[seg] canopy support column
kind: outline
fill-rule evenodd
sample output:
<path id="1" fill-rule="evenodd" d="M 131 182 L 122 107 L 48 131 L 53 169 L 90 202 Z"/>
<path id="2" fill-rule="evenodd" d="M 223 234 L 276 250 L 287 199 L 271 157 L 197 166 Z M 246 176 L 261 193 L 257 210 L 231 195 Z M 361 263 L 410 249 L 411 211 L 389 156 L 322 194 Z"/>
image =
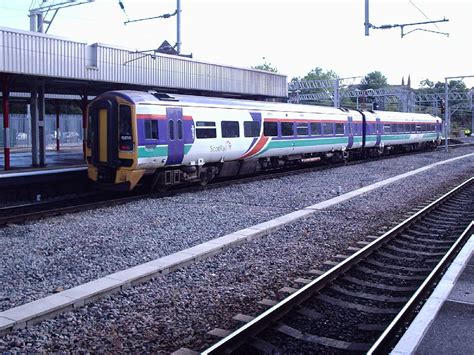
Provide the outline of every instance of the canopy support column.
<path id="1" fill-rule="evenodd" d="M 2 101 L 3 111 L 4 141 L 4 170 L 10 170 L 10 145 L 9 122 L 9 93 L 10 95 L 9 89 L 8 76 L 3 74 L 3 82 Z"/>

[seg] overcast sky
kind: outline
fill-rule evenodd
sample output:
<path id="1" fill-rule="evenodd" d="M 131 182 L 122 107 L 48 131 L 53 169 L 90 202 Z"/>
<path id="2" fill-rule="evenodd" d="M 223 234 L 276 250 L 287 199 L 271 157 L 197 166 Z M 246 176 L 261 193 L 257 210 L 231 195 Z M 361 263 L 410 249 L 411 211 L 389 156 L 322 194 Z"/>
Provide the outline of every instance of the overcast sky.
<path id="1" fill-rule="evenodd" d="M 445 76 L 474 75 L 474 0 L 370 0 L 370 22 L 375 25 L 407 23 L 448 18 L 449 22 L 421 27 L 427 30 L 448 32 L 450 37 L 417 30 L 402 39 L 398 28 L 389 30 L 372 30 L 369 37 L 364 36 L 364 0 L 182 0 L 182 54 L 192 53 L 196 59 L 231 65 L 247 67 L 269 62 L 290 79 L 295 76 L 303 76 L 314 67 L 334 70 L 340 77 L 361 76 L 375 70 L 381 71 L 388 79 L 390 84 L 400 84 L 402 76 L 411 75 L 412 86 L 417 86 L 420 80 L 427 78 L 436 81 L 444 81 Z M 117 0 L 97 0 L 92 3 L 60 10 L 48 33 L 94 43 L 101 42 L 139 50 L 156 48 L 166 39 L 173 45 L 176 41 L 176 17 L 155 20 L 125 25 L 126 16 L 119 6 Z M 28 10 L 31 3 L 38 5 L 43 0 L 0 0 L 0 26 L 29 30 Z M 175 12 L 176 0 L 122 0 L 129 18 L 134 19 Z M 466 80 L 467 86 L 474 86 L 474 80 Z"/>

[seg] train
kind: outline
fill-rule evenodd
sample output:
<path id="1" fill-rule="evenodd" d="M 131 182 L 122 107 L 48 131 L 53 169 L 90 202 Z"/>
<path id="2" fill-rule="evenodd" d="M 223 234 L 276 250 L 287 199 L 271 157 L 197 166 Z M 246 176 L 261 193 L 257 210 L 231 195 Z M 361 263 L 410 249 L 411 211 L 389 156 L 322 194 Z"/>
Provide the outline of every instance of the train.
<path id="1" fill-rule="evenodd" d="M 126 90 L 104 92 L 89 103 L 86 139 L 86 157 L 89 178 L 96 186 L 108 190 L 129 191 L 141 186 L 154 190 L 165 190 L 174 185 L 197 182 L 203 185 L 217 178 L 252 174 L 264 171 L 294 166 L 321 160 L 341 161 L 357 157 L 380 155 L 396 151 L 408 151 L 424 148 L 433 148 L 440 144 L 442 127 L 440 118 L 429 114 L 347 109 L 319 106 L 182 95 Z"/>

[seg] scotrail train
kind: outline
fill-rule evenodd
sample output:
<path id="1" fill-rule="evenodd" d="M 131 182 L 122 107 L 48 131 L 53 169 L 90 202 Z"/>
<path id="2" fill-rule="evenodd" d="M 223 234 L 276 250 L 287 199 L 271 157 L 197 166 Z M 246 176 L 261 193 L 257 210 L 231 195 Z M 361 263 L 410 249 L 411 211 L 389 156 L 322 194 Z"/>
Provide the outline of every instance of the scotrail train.
<path id="1" fill-rule="evenodd" d="M 205 184 L 217 177 L 244 175 L 319 160 L 344 160 L 354 156 L 383 154 L 395 150 L 411 150 L 436 146 L 440 143 L 441 119 L 428 114 L 404 113 L 380 111 L 359 111 L 317 106 L 235 100 L 161 94 L 135 91 L 112 91 L 100 95 L 89 105 L 86 155 L 89 178 L 103 188 L 119 190 L 132 190 L 138 185 L 145 185 L 153 189 L 165 189 L 170 186 L 187 182 L 198 182 Z"/>

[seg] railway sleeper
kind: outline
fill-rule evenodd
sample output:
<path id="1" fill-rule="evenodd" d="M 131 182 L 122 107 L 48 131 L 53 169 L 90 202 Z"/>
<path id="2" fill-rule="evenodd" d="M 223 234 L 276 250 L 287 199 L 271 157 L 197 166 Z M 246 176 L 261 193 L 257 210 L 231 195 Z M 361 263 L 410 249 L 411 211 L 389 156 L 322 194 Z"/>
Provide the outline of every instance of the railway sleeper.
<path id="1" fill-rule="evenodd" d="M 435 239 L 419 237 L 420 236 L 425 236 L 429 235 L 428 233 L 424 233 L 416 232 L 411 230 L 404 233 L 399 236 L 404 239 L 415 240 L 415 241 L 428 243 L 435 244 L 452 245 L 453 241 L 452 240 L 448 240 L 448 241 L 444 239 L 440 240 L 441 239 Z"/>
<path id="2" fill-rule="evenodd" d="M 359 279 L 359 278 L 352 276 L 344 276 L 343 279 L 344 280 L 360 286 L 366 287 L 370 287 L 376 289 L 387 291 L 400 292 L 412 292 L 416 290 L 418 288 L 415 286 L 394 286 L 382 284 L 380 284 L 368 281 Z"/>
<path id="3" fill-rule="evenodd" d="M 390 245 L 388 245 L 384 248 L 394 251 L 398 252 L 403 253 L 425 256 L 430 256 L 434 257 L 438 256 L 441 257 L 445 255 L 445 252 L 427 252 L 415 250 L 411 250 L 402 248 L 400 248 Z"/>
<path id="4" fill-rule="evenodd" d="M 374 270 L 361 266 L 357 266 L 355 270 L 359 271 L 365 274 L 373 275 L 378 277 L 382 277 L 392 279 L 394 278 L 402 280 L 411 281 L 421 281 L 427 278 L 424 276 L 419 276 L 401 275 L 397 273 L 390 273 Z"/>
<path id="5" fill-rule="evenodd" d="M 370 348 L 370 344 L 364 343 L 354 343 L 315 335 L 311 334 L 304 333 L 299 330 L 289 326 L 283 323 L 279 323 L 274 329 L 286 335 L 299 340 L 316 344 L 337 349 L 343 350 L 354 351 L 366 351 Z"/>
<path id="6" fill-rule="evenodd" d="M 414 272 L 424 272 L 424 273 L 433 271 L 432 270 L 432 268 L 420 268 L 404 266 L 400 266 L 391 264 L 386 264 L 378 262 L 374 260 L 365 260 L 365 262 L 376 267 L 378 267 L 395 270 L 398 271 L 405 271 L 403 270 Z"/>
<path id="7" fill-rule="evenodd" d="M 270 343 L 262 339 L 258 338 L 252 338 L 248 345 L 249 345 L 265 354 L 282 354 L 283 352 L 282 350 Z"/>
<path id="8" fill-rule="evenodd" d="M 405 240 L 398 239 L 393 242 L 397 244 L 411 248 L 422 248 L 432 250 L 438 250 L 442 251 L 443 250 L 447 251 L 449 247 L 445 245 L 434 245 L 420 244 L 415 242 L 408 240 L 409 241 Z"/>
<path id="9" fill-rule="evenodd" d="M 345 301 L 329 296 L 321 294 L 317 296 L 317 299 L 338 307 L 356 310 L 362 312 L 373 314 L 398 314 L 400 310 L 399 308 L 383 308 L 367 306 L 363 305 L 353 302 Z"/>
<path id="10" fill-rule="evenodd" d="M 390 303 L 403 303 L 408 301 L 409 297 L 397 297 L 385 295 L 376 295 L 371 293 L 359 292 L 354 292 L 337 285 L 333 285 L 328 288 L 330 289 L 343 294 L 347 296 L 362 298 L 368 300 L 373 300 Z"/>

